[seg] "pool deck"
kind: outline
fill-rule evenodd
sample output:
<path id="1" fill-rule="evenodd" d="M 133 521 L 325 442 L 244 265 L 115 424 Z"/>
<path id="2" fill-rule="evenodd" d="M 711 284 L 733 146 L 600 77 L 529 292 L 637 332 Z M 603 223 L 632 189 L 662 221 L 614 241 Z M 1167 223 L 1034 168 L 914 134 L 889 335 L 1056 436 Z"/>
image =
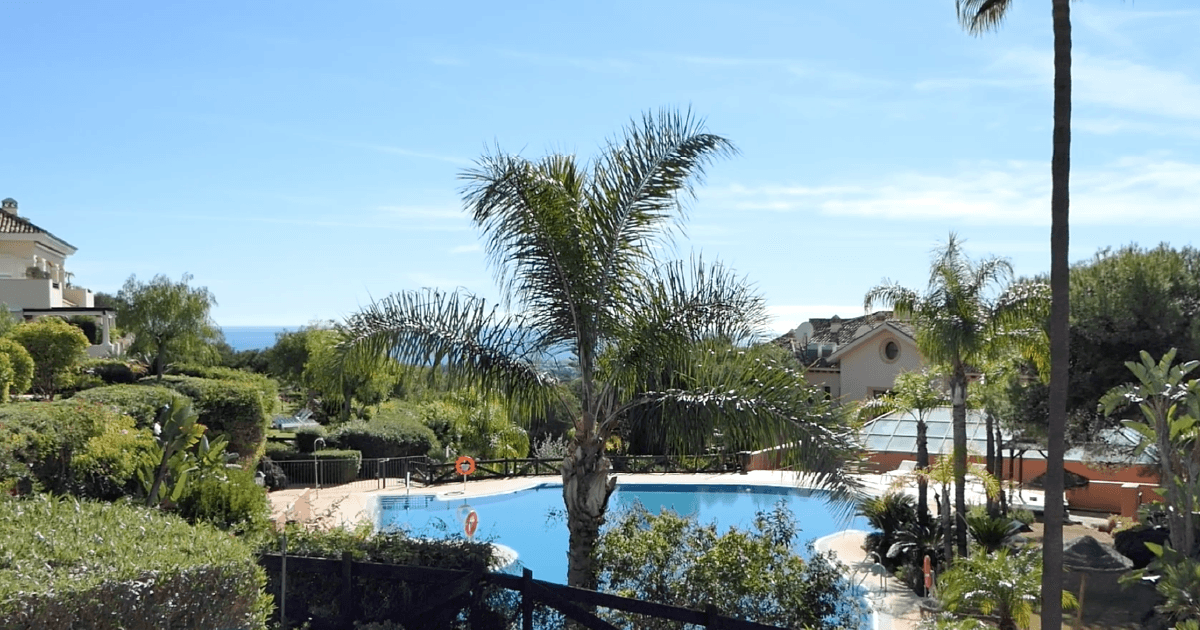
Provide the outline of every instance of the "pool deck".
<path id="1" fill-rule="evenodd" d="M 387 489 L 376 489 L 362 483 L 317 489 L 305 488 L 282 490 L 269 493 L 274 519 L 279 524 L 291 520 L 317 527 L 335 527 L 372 519 L 375 496 L 400 494 L 465 496 L 474 497 L 513 492 L 545 483 L 559 483 L 561 476 L 548 476 L 470 481 L 465 485 L 451 484 L 429 487 L 414 486 L 406 489 L 402 479 L 389 483 Z M 832 552 L 848 568 L 848 578 L 867 589 L 867 598 L 875 613 L 874 622 L 876 630 L 911 630 L 920 620 L 920 599 L 891 576 L 878 571 L 876 565 L 868 560 L 862 547 L 867 531 L 847 530 L 817 540 L 814 544 L 819 550 Z M 809 487 L 803 476 L 781 471 L 754 471 L 744 474 L 617 474 L 619 483 L 746 485 L 777 487 Z M 860 480 L 867 495 L 879 495 L 890 485 L 885 475 L 861 475 Z"/>

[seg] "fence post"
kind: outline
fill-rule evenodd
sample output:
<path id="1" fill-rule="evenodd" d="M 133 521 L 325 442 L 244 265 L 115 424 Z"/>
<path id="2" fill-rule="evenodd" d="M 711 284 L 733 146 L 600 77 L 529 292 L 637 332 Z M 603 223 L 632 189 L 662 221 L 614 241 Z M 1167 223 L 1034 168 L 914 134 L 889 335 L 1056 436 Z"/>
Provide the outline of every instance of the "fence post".
<path id="1" fill-rule="evenodd" d="M 533 574 L 530 569 L 524 567 L 522 575 L 521 589 L 522 597 L 521 603 L 522 615 L 522 630 L 533 630 L 533 615 L 534 603 L 531 592 L 532 588 L 532 578 Z"/>
<path id="2" fill-rule="evenodd" d="M 718 609 L 714 604 L 710 603 L 705 605 L 706 623 L 706 629 L 713 630 L 720 628 L 720 624 L 718 616 Z"/>
<path id="3" fill-rule="evenodd" d="M 285 531 L 280 538 L 280 551 L 281 555 L 280 574 L 280 626 L 283 630 L 287 630 L 288 627 L 286 615 L 286 599 L 287 551 L 287 536 Z"/>
<path id="4" fill-rule="evenodd" d="M 344 620 L 351 623 L 357 618 L 356 609 L 357 600 L 352 579 L 352 562 L 353 558 L 350 551 L 343 551 L 342 556 L 342 575 L 341 612 Z"/>

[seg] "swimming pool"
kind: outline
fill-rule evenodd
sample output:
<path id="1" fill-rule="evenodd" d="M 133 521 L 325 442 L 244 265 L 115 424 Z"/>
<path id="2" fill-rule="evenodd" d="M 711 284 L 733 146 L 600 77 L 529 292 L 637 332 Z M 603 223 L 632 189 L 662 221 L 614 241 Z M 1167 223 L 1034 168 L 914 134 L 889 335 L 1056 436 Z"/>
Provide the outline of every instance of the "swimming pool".
<path id="1" fill-rule="evenodd" d="M 519 565 L 531 569 L 539 579 L 565 583 L 567 561 L 568 535 L 561 483 L 545 483 L 518 492 L 478 497 L 416 495 L 379 496 L 377 524 L 380 529 L 405 529 L 414 535 L 438 537 L 463 534 L 468 514 L 473 511 L 477 514 L 476 538 L 497 542 L 517 551 Z M 825 491 L 780 487 L 739 485 L 653 484 L 619 484 L 609 503 L 609 514 L 626 509 L 637 501 L 654 514 L 666 508 L 683 515 L 696 515 L 701 523 L 715 522 L 721 532 L 732 526 L 749 529 L 757 512 L 768 512 L 781 500 L 793 513 L 801 530 L 800 541 L 816 539 L 844 529 L 870 529 L 865 520 L 842 513 L 828 505 Z"/>

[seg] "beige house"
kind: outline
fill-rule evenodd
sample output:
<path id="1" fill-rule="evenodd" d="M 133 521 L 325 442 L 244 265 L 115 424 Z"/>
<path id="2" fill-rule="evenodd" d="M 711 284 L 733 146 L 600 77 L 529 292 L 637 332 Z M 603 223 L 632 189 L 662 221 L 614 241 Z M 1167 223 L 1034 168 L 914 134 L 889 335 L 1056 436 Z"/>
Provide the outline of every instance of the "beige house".
<path id="1" fill-rule="evenodd" d="M 892 311 L 880 311 L 860 317 L 845 319 L 839 317 L 811 319 L 773 342 L 790 350 L 807 366 L 806 378 L 813 384 L 822 388 L 831 398 L 844 402 L 864 401 L 890 391 L 896 375 L 903 371 L 919 370 L 925 365 L 916 345 L 911 325 L 894 317 Z"/>
<path id="2" fill-rule="evenodd" d="M 99 357 L 117 355 L 122 351 L 120 344 L 111 340 L 110 333 L 115 324 L 115 310 L 94 307 L 93 291 L 73 284 L 72 274 L 65 269 L 65 259 L 76 252 L 76 248 L 19 215 L 17 201 L 11 198 L 0 200 L 0 303 L 5 304 L 12 313 L 26 320 L 49 316 L 68 318 L 81 316 L 93 318 L 101 335 L 100 342 L 87 350 L 90 356 Z"/>

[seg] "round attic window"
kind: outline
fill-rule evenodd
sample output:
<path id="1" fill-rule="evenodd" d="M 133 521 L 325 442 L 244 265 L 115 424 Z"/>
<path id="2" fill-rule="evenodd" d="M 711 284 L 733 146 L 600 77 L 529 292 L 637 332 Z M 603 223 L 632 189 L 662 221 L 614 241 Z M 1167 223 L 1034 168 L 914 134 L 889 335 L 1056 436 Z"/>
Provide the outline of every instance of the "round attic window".
<path id="1" fill-rule="evenodd" d="M 893 340 L 887 340 L 882 347 L 882 353 L 884 360 L 890 363 L 896 360 L 899 356 L 900 352 L 900 348 L 897 342 Z"/>

